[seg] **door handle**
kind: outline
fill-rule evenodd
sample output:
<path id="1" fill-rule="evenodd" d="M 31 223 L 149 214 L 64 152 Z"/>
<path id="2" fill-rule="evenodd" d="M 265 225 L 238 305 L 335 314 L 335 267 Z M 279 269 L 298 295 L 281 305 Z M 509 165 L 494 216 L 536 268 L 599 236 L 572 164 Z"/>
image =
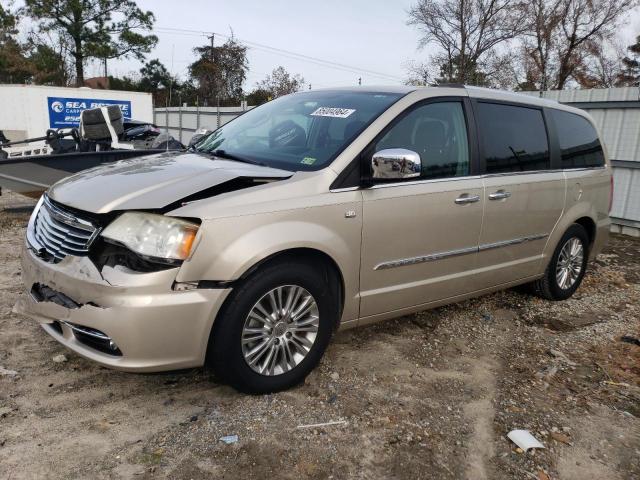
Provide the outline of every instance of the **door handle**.
<path id="1" fill-rule="evenodd" d="M 499 200 L 508 198 L 511 196 L 511 192 L 506 191 L 502 190 L 499 190 L 499 191 L 492 193 L 488 196 L 489 200 Z"/>
<path id="2" fill-rule="evenodd" d="M 480 200 L 480 196 L 479 195 L 475 195 L 469 196 L 468 194 L 464 194 L 459 197 L 455 199 L 455 203 L 459 205 L 467 204 L 472 203 L 478 202 Z"/>

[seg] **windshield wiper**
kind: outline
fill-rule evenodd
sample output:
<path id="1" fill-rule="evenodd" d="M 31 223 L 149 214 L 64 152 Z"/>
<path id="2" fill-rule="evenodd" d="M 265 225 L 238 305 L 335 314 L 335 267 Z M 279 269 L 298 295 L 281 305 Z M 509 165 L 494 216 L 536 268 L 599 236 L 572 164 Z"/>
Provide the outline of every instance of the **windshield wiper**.
<path id="1" fill-rule="evenodd" d="M 267 166 L 263 163 L 241 156 L 234 154 L 229 153 L 222 149 L 218 149 L 210 153 L 218 157 L 231 160 L 249 164 L 263 166 Z"/>

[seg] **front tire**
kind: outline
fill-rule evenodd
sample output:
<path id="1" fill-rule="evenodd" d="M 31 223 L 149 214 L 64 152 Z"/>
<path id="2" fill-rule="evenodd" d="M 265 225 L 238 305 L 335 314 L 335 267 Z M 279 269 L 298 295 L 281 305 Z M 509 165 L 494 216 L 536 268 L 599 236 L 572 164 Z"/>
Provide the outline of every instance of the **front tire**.
<path id="1" fill-rule="evenodd" d="M 207 363 L 221 379 L 240 391 L 254 394 L 275 392 L 289 388 L 300 383 L 319 362 L 329 342 L 340 311 L 335 277 L 330 270 L 321 265 L 313 265 L 297 261 L 278 261 L 262 267 L 255 273 L 240 283 L 232 293 L 216 319 L 209 343 Z"/>
<path id="2" fill-rule="evenodd" d="M 578 224 L 572 224 L 560 240 L 556 248 L 543 277 L 532 284 L 533 292 L 543 298 L 555 301 L 568 299 L 573 295 L 580 285 L 586 272 L 589 250 L 589 238 L 585 228 Z"/>

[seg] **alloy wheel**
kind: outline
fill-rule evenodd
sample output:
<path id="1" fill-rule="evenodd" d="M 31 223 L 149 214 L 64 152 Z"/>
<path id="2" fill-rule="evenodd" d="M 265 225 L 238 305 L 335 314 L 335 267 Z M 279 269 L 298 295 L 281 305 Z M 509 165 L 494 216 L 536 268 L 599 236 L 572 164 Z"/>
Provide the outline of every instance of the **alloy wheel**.
<path id="1" fill-rule="evenodd" d="M 319 327 L 319 312 L 316 300 L 306 289 L 295 285 L 284 285 L 272 289 L 257 301 L 250 311 L 245 321 L 241 339 L 244 358 L 249 367 L 257 373 L 268 376 L 281 375 L 296 367 L 306 357 L 313 346 L 317 336 Z"/>
<path id="2" fill-rule="evenodd" d="M 572 237 L 566 241 L 562 248 L 558 257 L 556 268 L 556 280 L 559 287 L 566 291 L 574 285 L 582 273 L 584 256 L 584 247 L 582 241 L 576 237 Z"/>

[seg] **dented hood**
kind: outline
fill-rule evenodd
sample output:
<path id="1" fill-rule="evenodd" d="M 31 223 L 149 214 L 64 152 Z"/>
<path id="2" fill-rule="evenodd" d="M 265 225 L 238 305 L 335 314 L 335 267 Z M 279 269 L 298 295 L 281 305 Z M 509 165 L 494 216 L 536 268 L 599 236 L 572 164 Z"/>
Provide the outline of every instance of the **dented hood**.
<path id="1" fill-rule="evenodd" d="M 290 177 L 293 172 L 211 157 L 207 155 L 192 153 L 168 152 L 149 156 L 130 159 L 89 169 L 64 179 L 52 186 L 48 193 L 49 197 L 62 204 L 92 213 L 105 213 L 116 210 L 147 209 L 160 209 L 189 196 L 237 178 L 277 179 Z"/>

